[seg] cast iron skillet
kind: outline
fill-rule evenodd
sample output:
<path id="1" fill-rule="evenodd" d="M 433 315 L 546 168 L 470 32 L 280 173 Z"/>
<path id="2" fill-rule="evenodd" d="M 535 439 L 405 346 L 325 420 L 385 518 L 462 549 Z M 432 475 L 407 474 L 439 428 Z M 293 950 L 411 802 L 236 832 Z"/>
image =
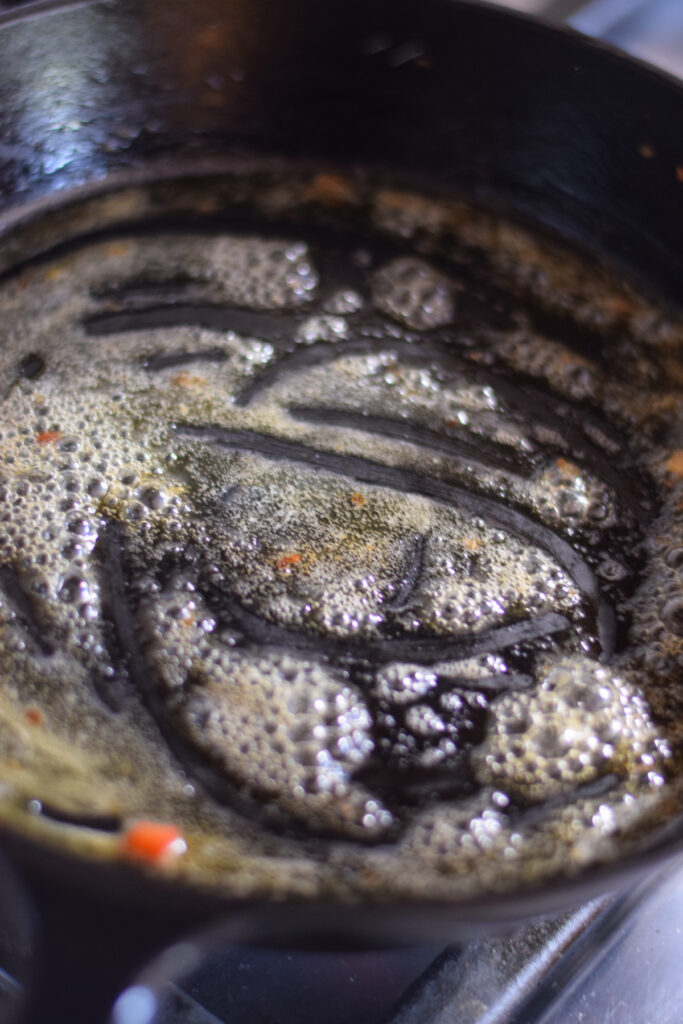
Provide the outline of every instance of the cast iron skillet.
<path id="1" fill-rule="evenodd" d="M 394 182 L 464 194 L 528 220 L 630 269 L 675 299 L 683 292 L 683 94 L 677 82 L 573 34 L 486 6 L 441 0 L 97 0 L 62 4 L 33 3 L 0 19 L 0 267 L 10 266 L 15 256 L 6 239 L 9 231 L 34 214 L 125 183 L 251 167 L 320 164 L 340 168 L 365 165 Z M 144 880 L 131 872 L 87 866 L 7 835 L 4 846 L 21 865 L 42 908 L 48 952 L 46 983 L 63 977 L 64 963 L 56 957 L 64 913 L 79 924 L 79 972 L 64 1019 L 95 1021 L 135 964 L 192 924 L 228 914 L 250 939 L 299 942 L 314 935 L 345 942 L 414 941 L 426 935 L 452 936 L 465 930 L 555 908 L 615 885 L 681 845 L 683 829 L 676 821 L 647 857 L 548 891 L 465 906 L 327 908 L 323 906 L 247 908 Z M 35 1020 L 63 1019 L 39 997 Z"/>

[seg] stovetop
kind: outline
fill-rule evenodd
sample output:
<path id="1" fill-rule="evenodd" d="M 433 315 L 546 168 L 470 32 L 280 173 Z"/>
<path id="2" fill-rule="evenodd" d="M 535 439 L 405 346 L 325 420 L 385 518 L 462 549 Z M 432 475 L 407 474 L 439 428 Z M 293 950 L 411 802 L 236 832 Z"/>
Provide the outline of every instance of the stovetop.
<path id="1" fill-rule="evenodd" d="M 535 921 L 504 936 L 448 946 L 346 954 L 257 950 L 226 945 L 217 937 L 207 950 L 187 942 L 164 953 L 165 961 L 154 965 L 117 1000 L 111 1024 L 471 1024 L 679 1024 L 683 1017 L 683 861 L 677 860 L 645 882 L 617 897 L 606 897 L 559 916 Z"/>
<path id="2" fill-rule="evenodd" d="M 41 908 L 41 931 L 51 949 L 59 942 L 67 953 L 49 974 L 41 1012 L 32 1020 L 84 1021 L 82 1003 L 95 1007 L 102 948 L 120 953 L 122 977 L 134 978 L 117 997 L 108 1024 L 439 1024 L 680 1024 L 683 1014 L 683 859 L 679 858 L 618 895 L 606 896 L 560 915 L 533 920 L 509 933 L 446 946 L 419 944 L 415 947 L 354 952 L 313 948 L 302 951 L 241 945 L 230 932 L 218 930 L 179 939 L 144 968 L 130 919 L 123 928 L 111 917 L 68 910 L 68 902 Z M 36 952 L 33 929 L 35 923 L 21 886 L 5 863 L 0 869 L 0 1019 L 1 1024 L 16 1024 L 25 988 L 31 989 L 31 971 Z M 92 1019 L 92 1024 L 104 1024 L 106 1010 Z M 113 994 L 99 1001 L 99 1008 L 111 1005 Z"/>
<path id="3" fill-rule="evenodd" d="M 683 861 L 678 861 L 624 896 L 603 898 L 552 919 L 534 922 L 505 936 L 450 946 L 339 954 L 327 952 L 292 953 L 223 946 L 218 939 L 210 950 L 200 952 L 189 943 L 165 954 L 175 976 L 165 983 L 146 986 L 144 976 L 119 997 L 111 1024 L 317 1024 L 582 1024 L 605 1021 L 615 1024 L 680 1024 L 683 1011 L 683 973 L 680 969 L 683 933 Z"/>

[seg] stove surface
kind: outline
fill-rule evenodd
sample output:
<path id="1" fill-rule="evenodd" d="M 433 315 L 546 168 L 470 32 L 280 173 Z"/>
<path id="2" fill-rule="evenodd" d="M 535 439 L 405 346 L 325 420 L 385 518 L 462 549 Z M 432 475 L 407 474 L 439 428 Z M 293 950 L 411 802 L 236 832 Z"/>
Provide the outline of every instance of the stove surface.
<path id="1" fill-rule="evenodd" d="M 119 997 L 110 1024 L 257 1024 L 441 1024 L 584 1024 L 607 1021 L 616 1024 L 680 1024 L 683 1010 L 683 860 L 678 859 L 638 886 L 618 896 L 603 898 L 557 917 L 536 920 L 510 934 L 451 946 L 340 954 L 327 952 L 296 953 L 225 946 L 218 938 L 203 952 L 186 943 L 164 954 L 173 976 L 160 981 L 165 966 L 160 963 Z"/>

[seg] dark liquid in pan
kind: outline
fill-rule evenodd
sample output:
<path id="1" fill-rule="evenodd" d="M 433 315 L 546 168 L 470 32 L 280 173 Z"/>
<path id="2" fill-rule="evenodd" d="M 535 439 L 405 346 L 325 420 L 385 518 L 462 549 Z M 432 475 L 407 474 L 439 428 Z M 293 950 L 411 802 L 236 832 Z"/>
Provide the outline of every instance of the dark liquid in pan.
<path id="1" fill-rule="evenodd" d="M 2 287 L 4 401 L 0 426 L 5 509 L 0 520 L 0 601 L 4 686 L 0 726 L 14 766 L 7 767 L 7 817 L 41 806 L 46 825 L 85 849 L 108 849 L 119 827 L 138 816 L 177 821 L 188 838 L 187 870 L 235 891 L 308 892 L 402 888 L 406 866 L 422 865 L 416 892 L 456 894 L 509 885 L 528 869 L 552 874 L 569 847 L 589 862 L 608 855 L 616 832 L 650 826 L 676 803 L 678 671 L 683 599 L 679 582 L 679 455 L 676 447 L 677 363 L 682 328 L 600 269 L 506 224 L 460 206 L 362 187 L 325 175 L 307 181 L 262 183 L 219 224 L 148 229 L 85 242 L 11 276 Z"/>

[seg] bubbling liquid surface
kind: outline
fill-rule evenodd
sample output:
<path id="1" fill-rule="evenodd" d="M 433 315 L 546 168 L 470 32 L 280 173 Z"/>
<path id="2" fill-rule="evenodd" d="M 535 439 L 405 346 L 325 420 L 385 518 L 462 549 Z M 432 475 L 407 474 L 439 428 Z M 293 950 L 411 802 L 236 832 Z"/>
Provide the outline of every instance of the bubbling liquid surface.
<path id="1" fill-rule="evenodd" d="M 683 636 L 683 454 L 679 452 L 682 324 L 601 268 L 515 226 L 468 207 L 323 176 L 240 185 L 240 202 L 222 185 L 222 224 L 121 232 L 35 260 L 0 284 L 2 404 L 0 411 L 0 733 L 3 743 L 1 815 L 15 825 L 93 856 L 115 856 L 117 832 L 139 817 L 174 821 L 187 837 L 188 853 L 166 870 L 241 895 L 356 897 L 359 893 L 455 897 L 503 889 L 609 859 L 680 808 L 680 676 Z"/>

